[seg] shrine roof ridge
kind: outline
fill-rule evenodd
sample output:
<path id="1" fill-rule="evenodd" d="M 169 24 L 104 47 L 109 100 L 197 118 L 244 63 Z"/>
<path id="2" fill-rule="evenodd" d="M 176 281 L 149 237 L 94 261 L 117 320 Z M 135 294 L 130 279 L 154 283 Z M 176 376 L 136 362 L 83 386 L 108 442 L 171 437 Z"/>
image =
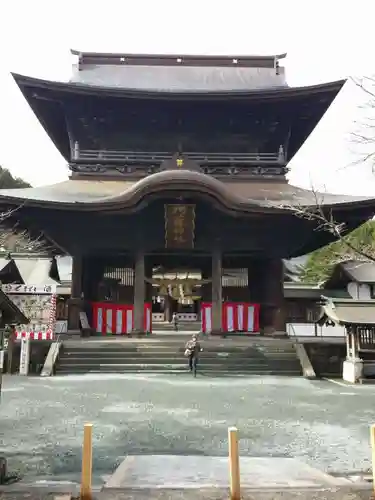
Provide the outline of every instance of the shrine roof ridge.
<path id="1" fill-rule="evenodd" d="M 104 64 L 119 65 L 129 64 L 138 65 L 157 65 L 178 66 L 182 65 L 215 66 L 228 66 L 239 65 L 242 67 L 274 67 L 278 61 L 284 59 L 287 55 L 287 53 L 274 54 L 270 55 L 250 55 L 196 54 L 141 53 L 101 52 L 80 51 L 71 48 L 71 54 L 79 57 L 79 65 L 100 65 Z"/>

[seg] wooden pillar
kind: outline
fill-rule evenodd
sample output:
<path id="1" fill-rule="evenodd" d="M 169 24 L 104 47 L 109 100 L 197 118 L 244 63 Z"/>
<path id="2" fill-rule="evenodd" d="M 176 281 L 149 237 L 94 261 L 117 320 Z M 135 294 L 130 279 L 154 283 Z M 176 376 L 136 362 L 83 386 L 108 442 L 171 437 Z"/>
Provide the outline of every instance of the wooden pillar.
<path id="1" fill-rule="evenodd" d="M 138 251 L 135 256 L 134 275 L 134 331 L 137 333 L 144 333 L 144 306 L 146 289 L 145 280 L 145 257 L 143 251 Z"/>
<path id="2" fill-rule="evenodd" d="M 214 248 L 212 255 L 212 333 L 215 334 L 222 333 L 222 257 L 220 248 Z"/>
<path id="3" fill-rule="evenodd" d="M 265 301 L 265 283 L 264 278 L 267 261 L 263 259 L 251 259 L 248 265 L 248 282 L 249 294 L 250 302 L 260 304 L 260 316 L 259 321 L 260 331 L 263 332 L 264 324 L 263 317 L 265 311 L 263 305 Z"/>
<path id="4" fill-rule="evenodd" d="M 356 347 L 356 328 L 354 327 L 352 328 L 351 329 L 351 348 L 352 360 L 355 361 L 358 357 L 358 355 Z"/>
<path id="5" fill-rule="evenodd" d="M 8 337 L 7 356 L 7 370 L 6 370 L 8 374 L 12 374 L 13 370 L 13 359 L 14 349 L 16 338 L 16 329 L 14 325 L 11 325 L 10 330 L 9 339 Z"/>
<path id="6" fill-rule="evenodd" d="M 71 293 L 71 297 L 68 303 L 68 330 L 78 330 L 80 327 L 80 323 L 79 314 L 83 309 L 84 305 L 84 301 L 82 295 L 83 271 L 83 260 L 82 256 L 72 256 L 72 272 Z"/>
<path id="7" fill-rule="evenodd" d="M 265 284 L 264 280 L 265 270 L 267 266 L 267 261 L 263 259 L 254 259 L 249 262 L 248 267 L 248 281 L 249 297 L 251 302 L 257 303 L 261 303 L 264 299 L 265 294 L 264 292 Z"/>
<path id="8" fill-rule="evenodd" d="M 260 329 L 262 333 L 269 334 L 276 332 L 285 332 L 285 316 L 284 293 L 283 287 L 284 285 L 284 267 L 281 259 L 254 259 L 249 263 L 248 270 L 248 282 L 250 299 L 252 302 L 260 304 Z"/>
<path id="9" fill-rule="evenodd" d="M 165 295 L 164 298 L 164 317 L 165 321 L 171 322 L 172 320 L 172 300 L 170 296 L 169 295 Z"/>
<path id="10" fill-rule="evenodd" d="M 211 302 L 212 300 L 212 284 L 213 283 L 209 282 L 208 283 L 204 283 L 201 287 L 201 301 L 204 302 Z M 212 275 L 212 264 L 210 263 L 209 265 L 205 265 L 202 269 L 201 271 L 202 279 L 205 280 L 210 280 Z"/>
<path id="11" fill-rule="evenodd" d="M 145 284 L 145 301 L 150 303 L 151 302 L 152 302 L 154 292 L 154 288 L 151 283 L 147 281 Z M 145 278 L 152 279 L 153 267 L 150 257 L 146 257 L 145 260 Z"/>
<path id="12" fill-rule="evenodd" d="M 263 319 L 263 330 L 265 334 L 272 334 L 276 332 L 285 333 L 285 317 L 284 296 L 284 292 L 283 288 L 284 284 L 284 266 L 281 259 L 269 259 L 264 269 L 264 296 L 264 300 L 262 305 L 264 310 Z"/>
<path id="13" fill-rule="evenodd" d="M 351 358 L 351 351 L 350 334 L 350 330 L 346 325 L 345 329 L 346 345 L 346 360 L 350 360 Z"/>
<path id="14" fill-rule="evenodd" d="M 84 309 L 87 315 L 88 321 L 91 326 L 93 322 L 92 311 L 92 302 L 98 302 L 99 284 L 103 278 L 104 272 L 104 261 L 101 259 L 91 257 L 85 257 L 83 261 L 83 267 L 82 290 L 84 301 Z"/>

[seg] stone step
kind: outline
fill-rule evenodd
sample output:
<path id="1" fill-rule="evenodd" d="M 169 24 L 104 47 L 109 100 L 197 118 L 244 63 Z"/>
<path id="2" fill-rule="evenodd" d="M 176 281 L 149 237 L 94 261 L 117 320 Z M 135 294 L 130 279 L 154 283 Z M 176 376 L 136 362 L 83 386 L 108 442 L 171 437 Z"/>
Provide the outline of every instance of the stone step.
<path id="1" fill-rule="evenodd" d="M 102 364 L 110 364 L 114 365 L 118 364 L 129 365 L 140 364 L 167 365 L 175 363 L 187 363 L 186 358 L 149 358 L 145 359 L 139 358 L 134 358 L 130 360 L 126 360 L 119 358 L 103 358 L 97 361 L 90 359 L 81 358 L 65 359 L 64 358 L 59 361 L 59 366 L 64 366 L 87 365 L 98 366 Z M 252 358 L 245 360 L 225 360 L 218 358 L 210 358 L 206 359 L 200 359 L 199 364 L 203 366 L 212 365 L 243 368 L 254 366 L 271 366 L 279 368 L 285 366 L 300 366 L 297 360 L 276 360 L 271 362 L 271 363 L 266 360 Z"/>
<path id="2" fill-rule="evenodd" d="M 101 363 L 83 363 L 79 362 L 74 365 L 76 367 L 99 367 L 110 366 L 114 368 L 117 367 L 122 367 L 126 368 L 131 369 L 135 367 L 150 367 L 154 368 L 171 367 L 181 366 L 186 368 L 188 362 L 183 362 L 180 360 L 172 360 L 168 361 L 158 362 L 158 360 L 151 360 L 147 363 L 141 362 L 135 360 L 133 363 L 109 362 L 103 359 Z M 249 369 L 266 368 L 270 366 L 265 363 L 256 363 L 244 365 L 239 366 L 235 364 L 231 365 L 220 363 L 199 363 L 199 366 L 203 368 L 210 369 L 211 367 L 220 368 L 220 367 L 226 370 L 235 369 Z"/>
<path id="3" fill-rule="evenodd" d="M 144 335 L 140 337 L 127 335 L 100 335 L 83 339 L 67 337 L 62 339 L 66 345 L 72 346 L 76 346 L 80 344 L 90 346 L 98 344 L 106 345 L 110 344 L 119 345 L 126 345 L 131 344 L 135 345 L 144 343 L 148 345 L 159 344 L 169 345 L 176 342 L 185 342 L 191 338 L 191 334 L 177 333 L 171 333 L 164 335 Z M 281 347 L 295 344 L 292 340 L 286 337 L 280 338 L 264 337 L 252 334 L 239 334 L 225 337 L 219 336 L 199 336 L 200 342 L 204 344 L 209 343 L 215 344 L 236 345 L 250 345 L 255 344 L 260 346 L 264 346 L 268 348 L 275 347 Z"/>
<path id="4" fill-rule="evenodd" d="M 106 353 L 96 354 L 81 352 L 77 353 L 65 352 L 60 353 L 60 359 L 69 359 L 76 358 L 91 359 L 95 361 L 106 358 L 129 360 L 136 358 L 144 359 L 155 358 L 184 358 L 184 352 L 173 351 L 169 352 L 148 353 L 138 352 L 119 354 L 120 353 Z M 265 353 L 249 353 L 245 355 L 239 355 L 236 353 L 212 352 L 200 353 L 200 359 L 227 359 L 232 360 L 261 359 L 272 361 L 279 360 L 284 360 L 297 359 L 296 355 L 293 353 L 263 354 Z"/>
<path id="5" fill-rule="evenodd" d="M 99 365 L 75 365 L 71 367 L 62 367 L 56 371 L 57 373 L 68 372 L 74 372 L 78 371 L 85 372 L 94 370 L 101 371 L 109 371 L 116 374 L 119 371 L 125 371 L 130 373 L 135 371 L 146 370 L 157 371 L 180 370 L 187 371 L 187 363 L 154 364 L 150 363 L 144 364 L 137 363 L 131 364 L 123 364 L 119 363 L 115 365 L 103 363 Z M 231 367 L 219 365 L 206 365 L 200 364 L 197 369 L 204 371 L 214 371 L 227 373 L 231 372 L 246 373 L 262 373 L 265 371 L 284 372 L 286 371 L 300 374 L 300 371 L 295 367 L 287 367 L 277 368 L 265 365 L 256 365 L 245 367 L 239 367 L 233 366 Z"/>
<path id="6" fill-rule="evenodd" d="M 109 352 L 114 353 L 151 352 L 182 352 L 186 349 L 184 344 L 154 345 L 141 345 L 143 344 L 133 345 L 128 344 L 122 345 L 109 345 L 83 346 L 71 346 L 64 344 L 64 350 L 69 352 L 96 353 L 102 353 Z M 288 345 L 284 347 L 265 348 L 262 346 L 250 345 L 252 346 L 236 346 L 224 345 L 202 344 L 203 352 L 244 353 L 242 354 L 257 352 L 267 354 L 274 354 L 295 353 L 294 345 Z"/>
<path id="7" fill-rule="evenodd" d="M 169 328 L 174 329 L 174 325 L 172 322 L 164 321 L 154 321 L 153 320 L 152 325 L 153 330 L 157 329 L 162 330 Z M 190 327 L 194 329 L 198 328 L 199 330 L 201 327 L 201 321 L 183 321 L 179 320 L 178 323 L 178 327 Z"/>
<path id="8" fill-rule="evenodd" d="M 62 358 L 58 361 L 59 366 L 73 366 L 76 364 L 85 364 L 98 365 L 102 363 L 113 364 L 131 364 L 135 363 L 140 364 L 145 364 L 149 363 L 158 364 L 168 364 L 176 362 L 187 362 L 187 359 L 183 357 L 148 358 L 141 358 L 137 357 L 129 359 L 117 358 L 110 358 L 105 357 L 96 360 L 84 358 Z M 226 366 L 230 366 L 245 367 L 253 365 L 265 365 L 277 367 L 288 366 L 300 366 L 299 361 L 295 359 L 286 359 L 270 360 L 262 358 L 251 358 L 239 360 L 232 359 L 232 360 L 217 358 L 200 358 L 199 363 L 203 365 L 208 364 L 212 364 Z"/>
<path id="9" fill-rule="evenodd" d="M 98 371 L 104 371 L 113 373 L 122 372 L 127 372 L 132 373 L 145 370 L 154 371 L 154 372 L 167 371 L 174 369 L 187 370 L 187 363 L 182 363 L 177 360 L 173 360 L 169 363 L 116 363 L 107 363 L 105 359 L 101 364 L 86 364 L 64 365 L 57 367 L 56 374 L 67 373 L 85 372 Z M 261 364 L 257 364 L 241 366 L 217 364 L 205 364 L 201 363 L 197 366 L 199 370 L 208 372 L 213 371 L 223 373 L 233 373 L 231 372 L 257 374 L 266 371 L 273 371 L 274 373 L 283 372 L 292 372 L 296 375 L 301 375 L 300 367 L 295 365 L 285 365 L 281 366 L 277 365 Z"/>
<path id="10" fill-rule="evenodd" d="M 144 357 L 184 356 L 185 349 L 165 350 L 136 350 L 132 351 L 118 350 L 100 350 L 96 351 L 88 350 L 71 350 L 63 349 L 59 357 L 83 357 L 95 359 L 105 357 L 131 358 L 135 356 Z M 295 352 L 261 352 L 255 349 L 248 351 L 228 351 L 211 349 L 209 350 L 204 350 L 200 353 L 200 357 L 204 358 L 211 357 L 215 357 L 245 359 L 251 357 L 277 359 L 291 358 L 295 357 Z"/>
<path id="11" fill-rule="evenodd" d="M 186 338 L 177 337 L 172 341 L 168 339 L 145 339 L 95 340 L 70 341 L 64 342 L 56 368 L 56 374 L 85 373 L 170 373 L 187 371 L 187 360 L 184 355 Z M 242 338 L 230 340 L 210 337 L 201 341 L 203 349 L 199 362 L 199 370 L 210 374 L 214 373 L 223 375 L 232 373 L 241 374 L 287 374 L 297 376 L 301 375 L 301 368 L 292 342 L 288 339 L 250 338 Z"/>
<path id="12" fill-rule="evenodd" d="M 57 371 L 56 375 L 73 375 L 96 374 L 105 374 L 109 373 L 120 374 L 169 375 L 173 374 L 178 375 L 190 375 L 190 374 L 187 368 L 181 369 L 176 369 L 170 368 L 157 370 L 153 368 L 134 369 L 130 370 L 117 367 L 115 371 L 111 366 L 109 367 L 105 367 L 89 369 L 79 369 L 75 368 L 68 371 L 63 370 Z M 235 371 L 229 371 L 213 369 L 209 370 L 201 367 L 198 370 L 198 375 L 205 375 L 213 377 L 226 377 L 261 376 L 285 376 L 300 377 L 301 373 L 296 370 L 274 370 L 266 368 L 257 370 L 256 372 L 252 371 L 245 372 L 241 370 Z"/>

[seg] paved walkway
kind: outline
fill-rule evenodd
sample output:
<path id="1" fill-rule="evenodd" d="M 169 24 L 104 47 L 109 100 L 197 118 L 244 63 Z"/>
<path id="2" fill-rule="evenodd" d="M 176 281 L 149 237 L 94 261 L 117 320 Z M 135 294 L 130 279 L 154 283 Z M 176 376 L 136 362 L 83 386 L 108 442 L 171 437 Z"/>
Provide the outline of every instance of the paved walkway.
<path id="1" fill-rule="evenodd" d="M 149 489 L 118 491 L 112 491 L 94 492 L 93 500 L 202 500 L 229 500 L 228 489 L 181 489 L 177 488 L 172 490 L 168 489 Z M 369 489 L 336 488 L 334 489 L 323 489 L 317 490 L 311 489 L 295 490 L 291 489 L 273 490 L 242 490 L 242 500 L 368 500 L 372 497 Z M 63 490 L 59 493 L 48 493 L 47 489 L 34 489 L 22 491 L 1 491 L 1 500 L 64 500 L 70 498 L 61 496 Z"/>
<path id="2" fill-rule="evenodd" d="M 236 425 L 240 431 L 241 455 L 259 457 L 294 457 L 318 469 L 340 473 L 367 470 L 370 465 L 369 427 L 374 421 L 374 390 L 372 386 L 346 387 L 322 381 L 310 381 L 300 378 L 255 377 L 249 378 L 219 378 L 199 377 L 195 381 L 188 373 L 174 376 L 99 375 L 40 378 L 4 377 L 2 402 L 0 408 L 1 450 L 7 455 L 11 471 L 18 471 L 29 481 L 46 479 L 78 481 L 81 464 L 81 447 L 84 422 L 94 422 L 94 482 L 102 485 L 126 455 L 166 455 L 227 456 L 227 426 Z"/>

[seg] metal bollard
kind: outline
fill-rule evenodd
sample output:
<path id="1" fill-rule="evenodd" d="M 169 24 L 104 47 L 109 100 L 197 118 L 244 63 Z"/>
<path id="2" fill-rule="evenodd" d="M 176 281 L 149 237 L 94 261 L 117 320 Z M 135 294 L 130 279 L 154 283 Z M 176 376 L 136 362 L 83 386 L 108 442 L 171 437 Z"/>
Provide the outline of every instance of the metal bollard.
<path id="1" fill-rule="evenodd" d="M 230 496 L 231 500 L 240 500 L 241 495 L 240 488 L 240 477 L 239 454 L 238 435 L 238 431 L 236 427 L 229 427 L 228 430 L 229 459 L 229 465 L 230 487 Z"/>
<path id="2" fill-rule="evenodd" d="M 80 496 L 81 500 L 91 500 L 92 496 L 92 430 L 93 424 L 85 424 L 84 427 L 83 448 L 82 451 L 82 466 L 81 489 L 81 494 Z"/>
<path id="3" fill-rule="evenodd" d="M 370 429 L 370 441 L 371 445 L 372 463 L 372 467 L 373 485 L 373 491 L 375 494 L 375 425 L 372 425 Z"/>

